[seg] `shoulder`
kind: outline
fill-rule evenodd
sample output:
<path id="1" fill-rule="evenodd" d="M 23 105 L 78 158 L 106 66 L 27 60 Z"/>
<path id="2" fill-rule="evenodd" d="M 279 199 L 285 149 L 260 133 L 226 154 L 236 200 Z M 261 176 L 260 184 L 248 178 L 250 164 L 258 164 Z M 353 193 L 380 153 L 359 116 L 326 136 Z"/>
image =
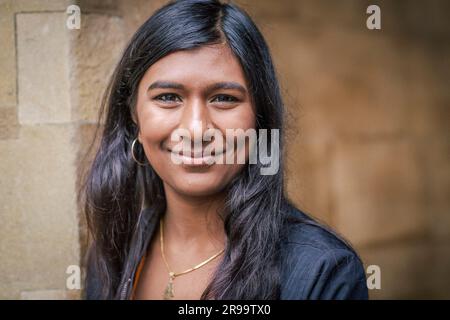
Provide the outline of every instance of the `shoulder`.
<path id="1" fill-rule="evenodd" d="M 367 299 L 368 294 L 366 284 L 366 278 L 363 264 L 356 252 L 348 243 L 329 228 L 319 223 L 301 211 L 296 208 L 292 207 L 288 213 L 292 221 L 287 224 L 281 246 L 281 285 L 281 299 Z"/>

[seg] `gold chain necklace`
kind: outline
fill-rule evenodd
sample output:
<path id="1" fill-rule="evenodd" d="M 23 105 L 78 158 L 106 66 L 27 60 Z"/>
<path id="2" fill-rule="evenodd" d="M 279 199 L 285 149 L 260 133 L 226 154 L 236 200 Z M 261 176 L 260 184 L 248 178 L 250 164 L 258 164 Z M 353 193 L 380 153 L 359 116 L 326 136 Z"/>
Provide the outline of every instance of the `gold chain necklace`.
<path id="1" fill-rule="evenodd" d="M 223 249 L 219 252 L 209 258 L 201 263 L 193 267 L 182 272 L 177 272 L 179 273 L 172 272 L 169 266 L 165 257 L 164 251 L 163 236 L 163 219 L 161 216 L 160 223 L 160 240 L 162 257 L 168 271 L 169 275 L 169 280 L 163 296 L 165 300 L 173 298 L 174 296 L 173 284 L 173 280 L 178 276 L 191 272 L 203 266 L 217 257 L 222 253 L 223 253 L 225 249 Z"/>

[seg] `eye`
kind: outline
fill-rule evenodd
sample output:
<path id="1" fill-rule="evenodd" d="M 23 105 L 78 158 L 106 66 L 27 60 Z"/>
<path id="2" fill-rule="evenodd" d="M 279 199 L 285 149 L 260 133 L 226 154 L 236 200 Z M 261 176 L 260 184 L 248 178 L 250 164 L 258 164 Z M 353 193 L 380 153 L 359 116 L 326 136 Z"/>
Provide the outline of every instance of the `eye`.
<path id="1" fill-rule="evenodd" d="M 236 97 L 229 95 L 222 94 L 220 95 L 215 96 L 211 102 L 229 103 L 235 103 L 239 101 Z"/>
<path id="2" fill-rule="evenodd" d="M 165 93 L 167 94 L 162 94 L 155 97 L 154 100 L 157 100 L 161 102 L 166 103 L 181 102 L 181 100 L 179 96 L 175 94 L 171 93 Z"/>

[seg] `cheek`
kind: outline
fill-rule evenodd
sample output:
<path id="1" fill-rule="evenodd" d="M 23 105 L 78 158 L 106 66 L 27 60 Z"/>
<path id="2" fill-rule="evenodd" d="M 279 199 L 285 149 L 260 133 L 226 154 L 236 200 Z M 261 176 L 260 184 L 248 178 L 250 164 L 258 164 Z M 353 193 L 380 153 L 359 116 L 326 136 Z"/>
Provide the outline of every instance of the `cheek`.
<path id="1" fill-rule="evenodd" d="M 143 143 L 144 150 L 149 160 L 156 155 L 158 155 L 154 152 L 160 149 L 160 144 L 162 137 L 160 130 L 157 130 L 156 127 L 152 127 L 150 130 L 149 126 L 146 130 L 142 130 L 141 133 L 142 145 Z"/>
<path id="2" fill-rule="evenodd" d="M 246 128 L 255 128 L 256 123 L 256 110 L 254 104 L 251 102 L 249 102 L 244 104 L 244 108 L 242 108 L 240 117 L 241 125 Z"/>
<path id="3" fill-rule="evenodd" d="M 148 101 L 142 98 L 142 102 L 138 104 L 137 111 L 137 115 L 139 120 L 140 130 L 139 135 L 143 143 L 148 145 L 150 147 L 158 142 L 160 142 L 170 135 L 174 125 L 173 121 L 173 117 L 168 117 L 166 112 L 151 105 L 152 104 Z"/>
<path id="4" fill-rule="evenodd" d="M 255 128 L 256 123 L 255 114 L 251 104 L 247 103 L 242 105 L 237 108 L 229 110 L 225 112 L 217 113 L 216 116 L 216 123 L 222 130 L 229 129 L 241 129 L 245 130 L 251 128 Z"/>
<path id="5" fill-rule="evenodd" d="M 160 141 L 164 138 L 164 130 L 162 130 L 161 126 L 158 126 L 157 122 L 151 120 L 147 120 L 140 123 L 140 133 L 139 133 L 141 141 L 145 149 L 152 149 L 159 145 Z"/>
<path id="6" fill-rule="evenodd" d="M 256 120 L 254 112 L 251 103 L 243 105 L 238 108 L 230 110 L 223 114 L 217 115 L 217 121 L 216 123 L 219 127 L 224 137 L 224 144 L 229 141 L 226 139 L 225 140 L 227 129 L 235 129 L 233 130 L 241 129 L 245 132 L 250 129 L 256 129 Z M 244 139 L 246 148 L 238 148 L 238 139 L 236 136 L 235 139 L 230 139 L 230 142 L 235 143 L 226 147 L 231 147 L 240 154 L 245 151 L 244 159 L 248 159 L 249 151 L 249 139 Z"/>
<path id="7" fill-rule="evenodd" d="M 168 137 L 170 137 L 171 129 L 172 131 L 170 120 L 161 113 L 151 108 L 151 106 L 143 104 L 139 106 L 141 110 L 138 110 L 139 124 L 140 126 L 139 137 L 144 149 L 147 158 L 153 167 L 161 162 L 161 158 L 164 154 L 162 151 L 161 146 L 162 142 Z"/>

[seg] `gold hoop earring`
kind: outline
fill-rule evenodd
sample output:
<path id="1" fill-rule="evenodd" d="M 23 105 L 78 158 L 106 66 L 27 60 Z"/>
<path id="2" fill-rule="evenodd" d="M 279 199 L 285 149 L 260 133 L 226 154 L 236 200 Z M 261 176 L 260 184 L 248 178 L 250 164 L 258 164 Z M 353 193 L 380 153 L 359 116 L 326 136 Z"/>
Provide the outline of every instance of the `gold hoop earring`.
<path id="1" fill-rule="evenodd" d="M 134 146 L 137 140 L 137 138 L 135 138 L 132 143 L 131 148 L 131 153 L 133 160 L 137 163 L 142 166 L 146 166 L 146 163 L 139 162 L 135 156 L 134 153 Z"/>

